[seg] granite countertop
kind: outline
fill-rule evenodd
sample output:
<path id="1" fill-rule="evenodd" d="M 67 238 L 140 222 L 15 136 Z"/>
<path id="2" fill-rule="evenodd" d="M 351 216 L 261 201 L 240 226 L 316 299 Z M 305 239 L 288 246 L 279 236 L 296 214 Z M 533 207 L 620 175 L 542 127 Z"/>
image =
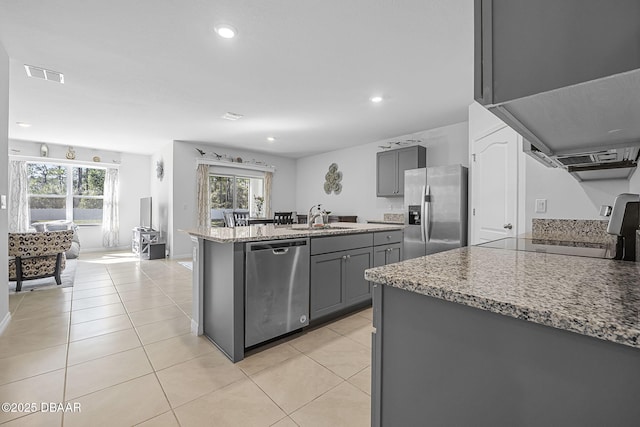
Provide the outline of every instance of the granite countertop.
<path id="1" fill-rule="evenodd" d="M 370 281 L 536 323 L 634 347 L 640 348 L 640 263 L 553 254 L 477 247 L 466 247 L 367 270 L 364 277 Z"/>
<path id="2" fill-rule="evenodd" d="M 283 225 L 275 225 L 271 224 L 244 226 L 230 228 L 228 227 L 213 227 L 205 229 L 194 229 L 180 230 L 193 236 L 220 243 L 250 242 L 255 241 L 274 240 L 298 238 L 341 235 L 373 232 L 399 230 L 405 228 L 400 225 L 390 225 L 336 222 L 338 223 L 330 223 L 328 228 L 309 230 L 305 224 Z"/>

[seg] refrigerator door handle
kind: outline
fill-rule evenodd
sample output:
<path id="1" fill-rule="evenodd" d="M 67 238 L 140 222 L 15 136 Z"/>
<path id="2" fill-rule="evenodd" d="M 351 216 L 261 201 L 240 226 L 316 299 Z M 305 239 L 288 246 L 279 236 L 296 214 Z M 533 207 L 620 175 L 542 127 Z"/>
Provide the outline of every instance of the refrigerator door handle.
<path id="1" fill-rule="evenodd" d="M 421 234 L 421 240 L 424 244 L 426 241 L 426 235 L 425 224 L 426 220 L 425 213 L 425 204 L 424 200 L 428 186 L 422 186 L 421 199 L 421 218 L 420 224 Z"/>
<path id="2" fill-rule="evenodd" d="M 426 185 L 425 187 L 423 204 L 424 208 L 424 214 L 422 223 L 424 224 L 423 226 L 424 234 L 424 238 L 428 243 L 430 240 L 430 229 L 431 225 L 430 214 L 430 186 Z"/>

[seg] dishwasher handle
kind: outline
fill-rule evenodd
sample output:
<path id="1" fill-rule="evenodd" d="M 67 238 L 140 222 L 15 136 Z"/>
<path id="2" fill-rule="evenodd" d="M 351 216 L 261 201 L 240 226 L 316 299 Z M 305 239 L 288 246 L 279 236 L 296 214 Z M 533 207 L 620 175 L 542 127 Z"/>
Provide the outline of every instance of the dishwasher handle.
<path id="1" fill-rule="evenodd" d="M 253 252 L 267 250 L 272 251 L 274 255 L 281 255 L 287 253 L 289 248 L 300 246 L 304 246 L 308 245 L 308 239 L 302 239 L 290 240 L 280 240 L 261 242 L 252 242 L 246 244 L 246 252 Z"/>

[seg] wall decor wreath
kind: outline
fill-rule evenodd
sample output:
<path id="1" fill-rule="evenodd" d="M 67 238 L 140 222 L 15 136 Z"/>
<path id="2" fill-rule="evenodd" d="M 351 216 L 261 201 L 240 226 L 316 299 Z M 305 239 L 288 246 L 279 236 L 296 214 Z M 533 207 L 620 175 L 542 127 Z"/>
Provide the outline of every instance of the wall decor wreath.
<path id="1" fill-rule="evenodd" d="M 342 187 L 341 181 L 342 179 L 342 172 L 338 171 L 338 166 L 336 163 L 332 163 L 329 167 L 329 170 L 325 176 L 324 190 L 326 194 L 331 194 L 333 191 L 336 195 L 341 193 Z"/>

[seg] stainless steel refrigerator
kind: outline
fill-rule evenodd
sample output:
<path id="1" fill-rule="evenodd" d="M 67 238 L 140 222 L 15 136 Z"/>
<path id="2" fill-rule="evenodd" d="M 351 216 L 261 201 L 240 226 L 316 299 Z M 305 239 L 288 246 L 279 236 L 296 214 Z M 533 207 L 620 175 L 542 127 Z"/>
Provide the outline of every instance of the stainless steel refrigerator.
<path id="1" fill-rule="evenodd" d="M 416 169 L 405 171 L 404 203 L 405 209 L 405 221 L 403 255 L 403 259 L 409 259 L 444 251 L 467 245 L 467 201 L 468 169 L 460 164 Z"/>

